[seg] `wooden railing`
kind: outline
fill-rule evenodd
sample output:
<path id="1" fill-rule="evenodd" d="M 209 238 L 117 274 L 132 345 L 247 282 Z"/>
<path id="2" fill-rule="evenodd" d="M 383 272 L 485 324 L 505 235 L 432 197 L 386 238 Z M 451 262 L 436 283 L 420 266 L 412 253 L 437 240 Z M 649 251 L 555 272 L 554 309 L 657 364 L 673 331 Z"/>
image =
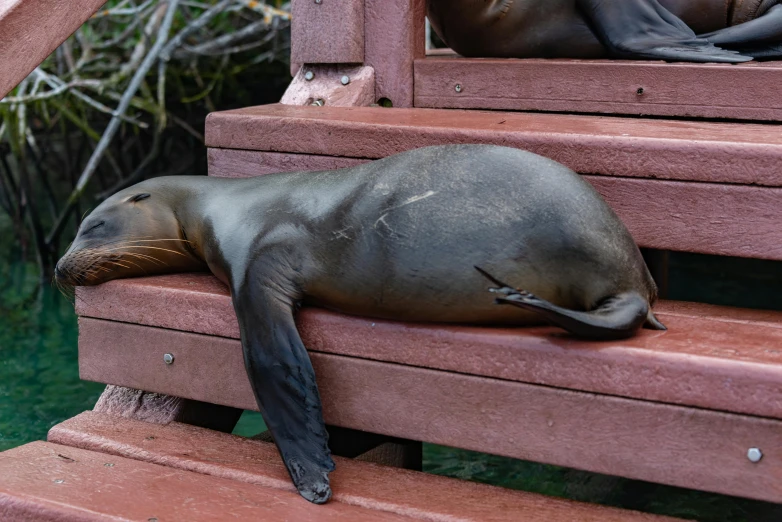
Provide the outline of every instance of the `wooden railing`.
<path id="1" fill-rule="evenodd" d="M 52 1 L 39 0 L 0 0 L 0 98 L 4 97 L 104 4 L 105 0 Z"/>

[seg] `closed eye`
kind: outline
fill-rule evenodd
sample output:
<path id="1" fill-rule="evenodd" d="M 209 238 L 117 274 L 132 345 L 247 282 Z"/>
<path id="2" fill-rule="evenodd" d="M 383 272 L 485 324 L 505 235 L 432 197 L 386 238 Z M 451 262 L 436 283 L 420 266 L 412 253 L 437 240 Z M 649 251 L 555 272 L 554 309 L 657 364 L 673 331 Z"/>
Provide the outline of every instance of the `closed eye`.
<path id="1" fill-rule="evenodd" d="M 100 221 L 100 222 L 92 226 L 86 230 L 82 232 L 82 235 L 87 234 L 96 229 L 104 225 L 105 223 L 105 221 Z"/>

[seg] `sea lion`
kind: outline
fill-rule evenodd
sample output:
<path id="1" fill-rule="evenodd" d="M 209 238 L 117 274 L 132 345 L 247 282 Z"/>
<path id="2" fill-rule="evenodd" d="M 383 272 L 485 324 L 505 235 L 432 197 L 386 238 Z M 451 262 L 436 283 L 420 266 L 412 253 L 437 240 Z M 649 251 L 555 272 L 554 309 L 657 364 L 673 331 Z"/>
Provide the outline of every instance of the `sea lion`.
<path id="1" fill-rule="evenodd" d="M 435 32 L 455 51 L 467 57 L 566 58 L 581 58 L 594 59 L 608 57 L 628 59 L 654 59 L 677 61 L 738 63 L 757 58 L 782 57 L 782 9 L 775 0 L 427 0 L 428 17 Z"/>
<path id="2" fill-rule="evenodd" d="M 351 314 L 408 321 L 518 325 L 539 323 L 545 318 L 583 336 L 605 339 L 632 335 L 641 325 L 664 330 L 649 308 L 656 298 L 656 286 L 629 232 L 591 185 L 560 163 L 525 151 L 491 145 L 450 145 L 420 148 L 354 167 L 331 171 L 285 173 L 242 179 L 184 176 L 155 178 L 121 191 L 104 201 L 84 220 L 74 242 L 55 267 L 58 284 L 91 285 L 117 278 L 178 271 L 209 270 L 229 286 L 239 323 L 247 372 L 260 408 L 296 487 L 304 498 L 320 504 L 331 496 L 328 474 L 333 469 L 314 372 L 293 321 L 298 304 L 312 304 Z M 487 282 L 476 266 L 497 283 L 494 294 L 487 293 Z M 494 297 L 527 309 L 494 306 Z"/>

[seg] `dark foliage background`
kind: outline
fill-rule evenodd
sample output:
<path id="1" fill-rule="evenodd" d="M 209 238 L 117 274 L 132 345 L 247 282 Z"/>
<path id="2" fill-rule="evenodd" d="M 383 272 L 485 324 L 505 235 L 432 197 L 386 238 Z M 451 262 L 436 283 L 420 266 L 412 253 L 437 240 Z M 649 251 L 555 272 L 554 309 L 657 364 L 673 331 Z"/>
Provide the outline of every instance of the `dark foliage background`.
<path id="1" fill-rule="evenodd" d="M 291 77 L 288 73 L 290 6 L 280 0 L 264 3 L 247 0 L 204 2 L 169 0 L 110 0 L 104 7 L 0 103 L 0 234 L 13 236 L 13 241 L 0 241 L 0 259 L 34 262 L 42 282 L 50 277 L 55 262 L 74 235 L 84 213 L 109 194 L 152 175 L 205 174 L 204 117 L 211 111 L 278 101 Z"/>

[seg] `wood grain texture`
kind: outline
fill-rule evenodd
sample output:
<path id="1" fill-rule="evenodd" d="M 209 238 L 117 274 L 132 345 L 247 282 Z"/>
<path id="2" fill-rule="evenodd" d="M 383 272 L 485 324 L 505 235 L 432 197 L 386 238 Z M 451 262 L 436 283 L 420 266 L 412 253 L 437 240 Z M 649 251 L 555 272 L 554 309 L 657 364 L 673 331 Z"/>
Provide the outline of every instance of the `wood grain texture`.
<path id="1" fill-rule="evenodd" d="M 54 2 L 39 0 L 3 0 L 0 4 L 0 99 L 10 91 L 104 4 L 106 0 L 84 0 L 77 2 Z"/>
<path id="2" fill-rule="evenodd" d="M 310 105 L 316 100 L 321 100 L 330 107 L 368 106 L 375 102 L 375 81 L 373 68 L 366 66 L 320 65 L 307 65 L 300 69 L 287 89 L 282 98 L 280 103 L 290 105 Z M 350 81 L 347 85 L 343 85 L 341 80 L 346 75 Z M 307 80 L 304 75 L 309 72 L 315 75 L 311 80 Z"/>
<path id="3" fill-rule="evenodd" d="M 777 260 L 782 259 L 782 228 L 778 227 L 782 219 L 782 189 L 778 188 L 709 183 L 696 183 L 586 175 L 586 179 L 595 187 L 628 227 L 637 243 L 644 247 Z M 209 171 L 211 176 L 226 177 L 245 177 L 277 172 L 325 170 L 354 166 L 369 160 L 364 159 L 300 154 L 271 153 L 228 149 L 209 149 Z"/>
<path id="4" fill-rule="evenodd" d="M 321 156 L 315 155 L 249 151 L 233 149 L 226 149 L 208 148 L 207 152 L 208 172 L 210 176 L 233 178 L 241 178 L 280 172 L 311 171 L 330 170 L 357 165 L 365 161 L 357 159 L 331 156 Z"/>
<path id="5" fill-rule="evenodd" d="M 615 178 L 604 176 L 585 176 L 620 217 L 641 247 L 782 261 L 782 188 L 777 188 L 706 183 L 691 183 L 670 181 Z"/>
<path id="6" fill-rule="evenodd" d="M 782 187 L 782 135 L 776 125 L 630 118 L 560 114 L 547 114 L 425 109 L 390 109 L 365 107 L 339 108 L 267 105 L 212 113 L 206 119 L 206 143 L 208 147 L 375 159 L 422 146 L 452 143 L 490 143 L 522 148 L 556 160 L 581 173 L 615 176 Z"/>
<path id="7" fill-rule="evenodd" d="M 323 402 L 325 422 L 333 425 L 613 475 L 775 502 L 782 502 L 782 457 L 777 450 L 782 446 L 782 421 L 613 397 L 335 355 L 310 352 Z M 80 371 L 82 378 L 247 409 L 256 409 L 254 397 L 244 372 L 241 346 L 238 340 L 83 318 L 80 337 Z M 755 465 L 746 458 L 747 448 L 760 447 L 766 455 Z M 164 350 L 176 354 L 176 363 L 166 366 L 161 359 Z"/>
<path id="8" fill-rule="evenodd" d="M 296 321 L 306 346 L 312 351 L 585 391 L 779 418 L 782 419 L 782 313 L 688 304 L 662 302 L 654 308 L 669 329 L 666 333 L 644 330 L 632 339 L 610 342 L 582 342 L 555 328 L 488 328 L 391 322 L 343 315 L 313 308 L 304 308 Z M 82 331 L 94 324 L 85 319 L 89 317 L 239 339 L 239 330 L 227 288 L 210 275 L 185 274 L 113 281 L 100 286 L 78 288 L 77 311 L 82 317 Z"/>
<path id="9" fill-rule="evenodd" d="M 412 107 L 414 96 L 414 60 L 425 56 L 425 2 L 421 0 L 365 0 L 365 64 L 374 67 L 376 80 L 376 97 L 390 99 L 394 107 Z"/>
<path id="10" fill-rule="evenodd" d="M 44 442 L 34 442 L 0 454 L 0 519 L 10 522 L 77 521 L 182 521 L 195 522 L 263 520 L 352 521 L 372 520 L 402 522 L 410 519 L 399 515 L 336 502 L 318 506 L 301 499 L 296 492 L 258 486 L 245 482 L 191 472 L 132 459 Z"/>
<path id="11" fill-rule="evenodd" d="M 518 147 L 550 157 L 581 173 L 605 175 L 587 177 L 626 223 L 639 246 L 690 252 L 782 260 L 782 188 L 782 136 L 771 125 L 626 119 L 589 116 L 479 112 L 451 110 L 302 107 L 263 106 L 211 114 L 207 121 L 207 144 L 213 147 L 254 150 L 291 153 L 302 167 L 307 157 L 315 161 L 314 170 L 330 164 L 327 156 L 343 157 L 338 166 L 349 166 L 348 157 L 354 157 L 353 164 L 421 146 L 452 143 L 488 143 Z"/>
<path id="12" fill-rule="evenodd" d="M 232 432 L 243 411 L 238 409 L 190 400 L 118 386 L 108 385 L 100 397 L 93 410 L 98 413 L 143 421 L 148 423 L 165 424 L 176 421 L 223 432 Z"/>
<path id="13" fill-rule="evenodd" d="M 317 3 L 312 0 L 292 0 L 291 5 L 291 62 L 301 64 L 345 64 L 350 63 L 359 64 L 364 62 L 364 0 L 323 0 Z"/>
<path id="14" fill-rule="evenodd" d="M 635 520 L 643 521 L 672 520 L 668 518 L 591 505 L 422 473 L 388 468 L 336 457 L 337 470 L 330 476 L 334 494 L 333 501 L 437 522 L 470 521 L 518 521 L 543 522 L 569 520 L 604 522 Z M 174 468 L 256 484 L 264 487 L 294 491 L 276 449 L 271 444 L 213 432 L 176 423 L 163 427 L 130 420 L 117 421 L 110 417 L 87 412 L 53 427 L 49 434 L 50 442 L 153 463 Z"/>
<path id="15" fill-rule="evenodd" d="M 782 78 L 782 62 L 753 63 L 739 65 L 695 64 L 610 60 L 528 59 L 469 59 L 458 57 L 431 57 L 415 60 L 415 106 L 437 108 L 524 110 L 718 118 L 776 121 L 782 120 L 782 101 L 769 86 L 777 84 Z M 455 84 L 460 84 L 461 92 L 455 90 Z"/>

